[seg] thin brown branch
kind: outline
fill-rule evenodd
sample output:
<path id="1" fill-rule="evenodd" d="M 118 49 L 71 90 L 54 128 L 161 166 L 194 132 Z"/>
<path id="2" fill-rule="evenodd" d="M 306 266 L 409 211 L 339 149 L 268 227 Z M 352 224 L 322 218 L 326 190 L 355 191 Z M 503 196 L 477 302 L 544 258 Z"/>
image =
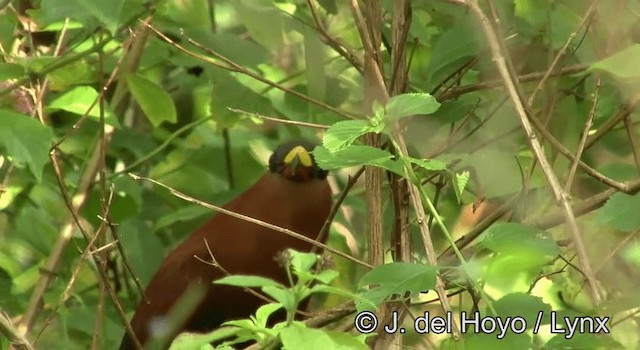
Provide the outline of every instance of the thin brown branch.
<path id="1" fill-rule="evenodd" d="M 594 13 L 598 0 L 594 0 L 589 7 L 586 12 L 582 17 L 582 21 L 578 25 L 576 29 L 570 34 L 567 40 L 563 46 L 556 55 L 553 61 L 529 97 L 527 101 L 527 106 L 533 106 L 533 104 L 537 95 L 542 89 L 544 85 L 550 76 L 566 53 L 569 46 L 578 33 L 591 19 Z"/>
<path id="2" fill-rule="evenodd" d="M 69 201 L 72 205 L 70 209 L 70 216 L 66 219 L 57 241 L 52 250 L 44 266 L 45 271 L 58 271 L 61 261 L 62 256 L 68 245 L 73 235 L 73 230 L 77 223 L 76 214 L 85 204 L 99 166 L 99 148 L 96 147 L 93 153 L 88 166 L 79 183 L 77 194 Z M 42 308 L 42 298 L 44 294 L 53 280 L 54 276 L 50 274 L 42 274 L 32 293 L 31 298 L 20 327 L 21 331 L 25 333 L 29 331 L 35 323 L 36 319 Z M 55 169 L 58 163 L 55 149 L 50 156 Z"/>
<path id="3" fill-rule="evenodd" d="M 556 201 L 563 210 L 581 267 L 587 281 L 589 294 L 595 306 L 602 302 L 601 293 L 590 265 L 585 246 L 567 195 L 562 188 L 538 140 L 530 120 L 520 87 L 517 83 L 516 76 L 510 66 L 509 58 L 506 54 L 506 50 L 502 47 L 502 43 L 487 17 L 476 0 L 467 0 L 466 4 L 478 19 L 489 45 L 495 65 L 505 85 L 507 91 L 514 105 L 518 117 L 526 134 L 533 153 L 537 158 L 544 174 L 550 186 Z"/>
<path id="4" fill-rule="evenodd" d="M 277 232 L 282 233 L 303 241 L 319 247 L 363 266 L 370 268 L 372 267 L 371 265 L 347 254 L 327 246 L 324 244 L 288 229 L 280 227 L 276 225 L 228 210 L 222 207 L 216 206 L 194 198 L 183 193 L 169 186 L 150 178 L 145 177 L 130 173 L 129 176 L 136 180 L 140 180 L 147 181 L 166 189 L 173 195 L 188 202 L 196 204 L 223 214 L 261 226 L 271 229 Z"/>
<path id="5" fill-rule="evenodd" d="M 258 113 L 243 110 L 229 107 L 227 109 L 233 112 L 250 116 L 278 123 L 307 127 L 325 130 L 329 128 L 329 126 L 314 123 L 298 121 L 284 119 L 266 116 Z"/>
<path id="6" fill-rule="evenodd" d="M 307 0 L 308 7 L 312 16 L 314 22 L 315 28 L 320 35 L 322 40 L 341 56 L 345 58 L 356 70 L 362 74 L 364 70 L 362 60 L 355 54 L 351 48 L 350 48 L 340 40 L 337 39 L 328 34 L 328 33 L 322 24 L 315 4 L 316 0 Z"/>
<path id="7" fill-rule="evenodd" d="M 352 188 L 357 182 L 366 169 L 362 167 L 352 176 L 350 176 L 345 187 L 338 198 L 333 205 L 329 215 L 322 227 L 318 236 L 317 241 L 322 242 L 324 241 L 329 232 L 330 226 L 347 196 Z M 314 246 L 311 252 L 314 253 L 316 252 L 317 248 L 318 247 Z"/>
<path id="8" fill-rule="evenodd" d="M 194 258 L 199 261 L 220 270 L 225 276 L 231 276 L 232 274 L 221 265 L 219 263 L 215 257 L 210 247 L 206 238 L 203 239 L 205 245 L 211 261 L 207 261 L 196 255 L 194 255 Z M 269 298 L 255 290 L 250 288 L 243 288 L 243 290 L 251 294 L 268 303 L 273 303 L 274 301 L 273 299 Z"/>
<path id="9" fill-rule="evenodd" d="M 18 329 L 15 328 L 7 314 L 0 308 L 0 334 L 3 334 L 9 341 L 11 343 L 10 348 L 12 346 L 19 350 L 34 350 L 33 346 L 21 333 Z"/>
<path id="10" fill-rule="evenodd" d="M 595 133 L 589 136 L 585 145 L 585 150 L 588 149 L 596 143 L 600 139 L 612 129 L 621 121 L 631 114 L 637 106 L 640 101 L 640 99 L 636 99 L 636 100 L 628 104 L 624 104 L 615 116 L 606 121 L 603 125 L 598 128 Z"/>
<path id="11" fill-rule="evenodd" d="M 633 124 L 630 115 L 628 115 L 623 119 L 624 121 L 625 127 L 630 143 L 633 156 L 634 162 L 639 174 L 640 174 L 640 144 L 639 137 L 637 133 L 636 129 Z"/>
<path id="12" fill-rule="evenodd" d="M 600 263 L 600 265 L 594 268 L 594 273 L 598 273 L 604 267 L 606 263 L 619 253 L 621 249 L 625 247 L 630 240 L 637 237 L 639 233 L 640 235 L 640 230 L 637 230 L 628 234 L 604 257 Z"/>
<path id="13" fill-rule="evenodd" d="M 482 90 L 502 87 L 503 83 L 501 79 L 496 79 L 473 84 L 472 84 L 443 91 L 438 97 L 438 101 L 442 102 L 447 100 L 454 99 L 462 95 L 472 92 Z M 549 77 L 555 77 L 578 73 L 584 71 L 589 68 L 590 64 L 577 64 L 559 69 L 552 73 Z M 534 72 L 518 76 L 517 79 L 520 82 L 528 82 L 535 81 L 542 78 L 547 71 L 542 72 Z"/>
<path id="14" fill-rule="evenodd" d="M 422 201 L 420 191 L 415 184 L 409 183 L 408 189 L 412 205 L 422 237 L 426 257 L 430 265 L 434 266 L 438 266 L 437 257 L 426 217 L 425 210 L 426 205 Z M 447 295 L 444 281 L 439 273 L 436 277 L 436 284 L 435 289 L 440 299 L 444 313 L 452 313 L 452 308 L 449 299 Z M 395 141 L 398 146 L 398 150 L 402 157 L 406 157 L 408 153 L 402 134 L 395 128 L 393 135 Z M 452 326 L 453 335 L 457 340 L 460 336 L 460 328 L 454 320 Z M 408 167 L 406 171 L 412 171 Z M 432 213 L 434 216 L 438 213 Z"/>
<path id="15" fill-rule="evenodd" d="M 81 177 L 76 195 L 70 201 L 66 192 L 61 170 L 57 158 L 57 149 L 52 148 L 50 156 L 62 194 L 69 211 L 69 215 L 52 250 L 44 266 L 45 271 L 57 271 L 60 266 L 62 256 L 71 240 L 74 226 L 80 228 L 81 232 L 85 233 L 79 223 L 78 214 L 85 203 L 95 178 L 101 167 L 103 152 L 114 130 L 111 126 L 106 126 L 100 145 L 96 144 L 93 149 L 85 171 Z M 33 291 L 27 308 L 21 323 L 20 330 L 25 333 L 30 331 L 42 309 L 43 304 L 42 300 L 43 296 L 53 280 L 54 275 L 46 273 L 41 275 Z M 121 62 L 124 67 L 121 71 L 129 72 L 134 71 L 138 63 L 146 37 L 144 28 L 139 27 L 137 32 L 131 34 L 135 37 L 127 58 Z M 101 268 L 98 255 L 92 255 L 96 261 L 101 278 L 106 281 L 107 292 L 111 298 L 129 333 L 133 336 L 135 344 L 140 348 L 142 347 L 137 340 L 115 293 L 108 282 L 108 277 L 105 270 Z M 112 108 L 117 115 L 122 114 L 126 106 L 125 101 L 126 91 L 126 81 L 123 79 L 118 82 L 112 101 Z M 89 237 L 85 235 L 85 239 L 89 242 Z M 149 17 L 144 21 L 150 21 Z"/>
<path id="16" fill-rule="evenodd" d="M 308 96 L 293 89 L 287 87 L 265 78 L 251 71 L 220 54 L 204 46 L 191 38 L 187 37 L 183 34 L 182 35 L 188 43 L 213 56 L 216 59 L 201 55 L 187 49 L 173 40 L 150 24 L 146 23 L 141 23 L 146 26 L 160 39 L 181 52 L 187 55 L 205 63 L 210 64 L 219 68 L 243 74 L 263 83 L 308 102 L 319 107 L 335 113 L 346 118 L 353 118 L 353 116 L 344 111 L 338 109 Z M 215 59 L 222 61 L 223 63 L 218 62 Z"/>
<path id="17" fill-rule="evenodd" d="M 609 198 L 614 194 L 621 191 L 614 188 L 609 188 L 585 200 L 573 205 L 572 209 L 576 216 L 580 216 L 588 213 L 604 205 Z M 532 226 L 544 229 L 552 228 L 565 222 L 564 214 L 561 212 L 553 212 L 555 213 L 546 214 L 543 218 L 539 218 L 536 220 L 527 220 L 527 223 Z M 625 193 L 632 195 L 640 192 L 640 180 L 637 181 L 625 183 L 625 188 L 629 189 Z"/>

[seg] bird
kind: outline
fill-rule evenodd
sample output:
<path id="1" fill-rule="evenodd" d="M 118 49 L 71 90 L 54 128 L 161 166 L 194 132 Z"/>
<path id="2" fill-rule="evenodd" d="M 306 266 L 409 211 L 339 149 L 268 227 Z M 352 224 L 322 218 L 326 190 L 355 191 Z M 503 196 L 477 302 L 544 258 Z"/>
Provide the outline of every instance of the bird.
<path id="1" fill-rule="evenodd" d="M 287 273 L 277 260 L 287 248 L 309 253 L 312 249 L 312 244 L 242 219 L 218 213 L 203 224 L 167 255 L 145 289 L 145 295 L 148 302 L 140 301 L 130 322 L 131 327 L 141 345 L 148 344 L 150 339 L 158 336 L 173 340 L 179 333 L 187 331 L 200 333 L 214 330 L 224 322 L 236 319 L 249 318 L 266 301 L 239 287 L 213 284 L 213 281 L 231 274 L 254 275 L 270 278 L 284 284 L 288 283 Z M 329 215 L 333 204 L 331 190 L 327 180 L 328 171 L 321 169 L 317 164 L 311 152 L 316 145 L 308 140 L 301 139 L 280 144 L 270 156 L 267 171 L 247 190 L 229 203 L 224 208 L 301 234 L 316 240 Z M 172 333 L 168 334 L 166 328 L 158 327 L 181 296 L 185 295 L 189 286 L 203 286 L 203 297 Z M 133 338 L 125 331 L 119 350 L 135 349 Z M 212 254 L 219 267 L 204 263 L 211 260 Z"/>

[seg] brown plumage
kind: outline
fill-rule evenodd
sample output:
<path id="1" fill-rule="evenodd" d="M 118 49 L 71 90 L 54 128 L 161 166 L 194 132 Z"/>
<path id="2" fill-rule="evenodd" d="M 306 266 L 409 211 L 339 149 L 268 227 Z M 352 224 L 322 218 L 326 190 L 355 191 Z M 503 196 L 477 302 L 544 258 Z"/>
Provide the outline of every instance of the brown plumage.
<path id="1" fill-rule="evenodd" d="M 284 284 L 288 283 L 284 268 L 274 260 L 280 252 L 288 248 L 309 252 L 312 245 L 275 231 L 246 221 L 218 213 L 206 222 L 168 255 L 144 291 L 150 303 L 140 302 L 130 324 L 142 345 L 146 344 L 150 337 L 149 326 L 165 316 L 191 283 L 196 283 L 206 287 L 206 294 L 186 323 L 179 327 L 179 332 L 186 331 L 202 332 L 211 330 L 228 320 L 246 318 L 255 313 L 256 309 L 265 302 L 254 295 L 236 287 L 211 284 L 215 280 L 225 276 L 220 269 L 197 260 L 194 255 L 206 261 L 212 261 L 204 241 L 205 237 L 217 262 L 231 274 L 258 275 L 274 279 Z M 309 151 L 314 147 L 311 143 L 304 141 L 295 141 L 279 146 L 269 160 L 269 170 L 250 188 L 229 204 L 225 208 L 299 233 L 315 239 L 329 214 L 332 203 L 330 190 L 326 177 L 327 172 L 318 168 Z M 125 333 L 120 350 L 135 349 L 132 339 Z M 168 334 L 171 340 L 178 334 Z"/>

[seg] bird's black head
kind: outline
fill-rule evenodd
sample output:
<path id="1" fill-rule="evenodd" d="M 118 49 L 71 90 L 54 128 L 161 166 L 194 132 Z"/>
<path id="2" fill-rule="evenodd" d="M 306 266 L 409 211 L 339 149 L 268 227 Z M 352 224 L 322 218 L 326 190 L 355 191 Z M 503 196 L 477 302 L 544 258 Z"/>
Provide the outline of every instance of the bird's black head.
<path id="1" fill-rule="evenodd" d="M 269 168 L 271 172 L 280 174 L 287 179 L 300 182 L 315 179 L 326 179 L 328 172 L 318 167 L 312 154 L 310 153 L 316 145 L 306 140 L 295 140 L 279 145 L 275 150 L 269 160 Z"/>

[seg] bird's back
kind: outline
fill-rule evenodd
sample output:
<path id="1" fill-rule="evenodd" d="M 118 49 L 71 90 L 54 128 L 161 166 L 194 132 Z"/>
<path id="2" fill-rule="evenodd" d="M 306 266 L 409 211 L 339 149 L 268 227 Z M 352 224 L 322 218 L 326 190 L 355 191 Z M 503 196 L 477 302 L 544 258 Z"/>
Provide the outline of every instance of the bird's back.
<path id="1" fill-rule="evenodd" d="M 218 214 L 204 224 L 169 254 L 149 283 L 145 293 L 150 304 L 141 301 L 130 324 L 141 343 L 145 344 L 149 338 L 149 324 L 157 324 L 171 309 L 190 284 L 202 286 L 206 294 L 186 323 L 179 327 L 179 332 L 186 331 L 202 332 L 212 330 L 227 320 L 250 317 L 264 301 L 240 288 L 212 284 L 212 281 L 230 274 L 257 275 L 274 279 L 282 283 L 288 283 L 285 271 L 275 260 L 276 254 L 288 248 L 304 251 L 310 251 L 310 244 L 256 224 L 226 215 Z M 328 216 L 331 206 L 331 194 L 327 181 L 316 179 L 309 182 L 299 182 L 287 181 L 277 174 L 267 172 L 255 185 L 229 204 L 225 208 L 293 231 L 315 239 Z M 134 348 L 130 338 L 126 333 L 120 348 L 125 350 Z M 205 263 L 213 261 L 211 254 L 220 267 Z M 177 334 L 168 334 L 172 338 Z"/>

